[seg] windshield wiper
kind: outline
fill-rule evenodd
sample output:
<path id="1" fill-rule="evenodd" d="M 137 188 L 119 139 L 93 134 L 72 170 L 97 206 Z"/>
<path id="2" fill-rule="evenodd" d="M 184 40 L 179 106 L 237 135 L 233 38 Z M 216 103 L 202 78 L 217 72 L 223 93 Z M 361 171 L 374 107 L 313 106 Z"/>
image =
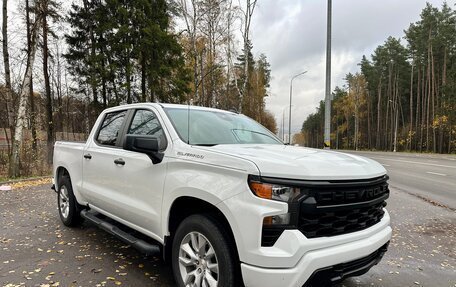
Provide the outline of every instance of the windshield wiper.
<path id="1" fill-rule="evenodd" d="M 189 145 L 198 146 L 205 146 L 210 147 L 218 145 L 219 144 L 191 144 Z"/>

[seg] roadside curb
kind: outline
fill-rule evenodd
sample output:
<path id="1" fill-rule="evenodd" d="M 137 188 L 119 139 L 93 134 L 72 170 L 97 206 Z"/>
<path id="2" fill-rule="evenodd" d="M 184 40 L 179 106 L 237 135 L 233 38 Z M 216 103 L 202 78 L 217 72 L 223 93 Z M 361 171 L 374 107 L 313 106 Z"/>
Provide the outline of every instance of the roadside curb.
<path id="1" fill-rule="evenodd" d="M 11 184 L 19 182 L 23 182 L 30 181 L 39 180 L 43 179 L 52 178 L 52 176 L 40 176 L 42 177 L 37 177 L 27 178 L 21 179 L 11 180 L 0 182 L 0 185 Z"/>

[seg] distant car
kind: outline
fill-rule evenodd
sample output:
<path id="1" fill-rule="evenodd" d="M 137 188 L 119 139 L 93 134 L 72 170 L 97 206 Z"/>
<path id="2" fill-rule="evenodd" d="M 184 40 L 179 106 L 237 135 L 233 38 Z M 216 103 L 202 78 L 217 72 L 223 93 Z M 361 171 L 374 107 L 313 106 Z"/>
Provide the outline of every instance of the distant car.
<path id="1" fill-rule="evenodd" d="M 161 253 L 166 260 L 170 260 L 177 286 L 266 286 L 320 286 L 325 283 L 333 283 L 365 273 L 380 260 L 387 248 L 391 236 L 390 217 L 384 208 L 389 194 L 386 171 L 379 163 L 366 158 L 330 151 L 284 145 L 277 137 L 255 121 L 243 115 L 215 109 L 180 105 L 143 103 L 109 108 L 101 113 L 86 143 L 56 142 L 54 156 L 54 178 L 61 221 L 68 226 L 77 225 L 83 217 L 149 255 Z"/>

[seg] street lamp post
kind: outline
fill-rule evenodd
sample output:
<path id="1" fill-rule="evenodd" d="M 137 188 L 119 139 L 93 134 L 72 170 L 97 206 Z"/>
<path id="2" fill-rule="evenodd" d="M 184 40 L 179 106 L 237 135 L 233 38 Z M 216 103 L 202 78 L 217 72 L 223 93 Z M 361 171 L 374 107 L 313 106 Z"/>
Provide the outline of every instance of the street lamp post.
<path id="1" fill-rule="evenodd" d="M 299 76 L 303 75 L 304 74 L 308 72 L 306 71 L 304 71 L 300 73 L 293 76 L 290 82 L 290 95 L 289 112 L 289 129 L 288 134 L 289 136 L 288 143 L 291 144 L 291 116 L 292 98 L 292 90 L 293 80 Z"/>

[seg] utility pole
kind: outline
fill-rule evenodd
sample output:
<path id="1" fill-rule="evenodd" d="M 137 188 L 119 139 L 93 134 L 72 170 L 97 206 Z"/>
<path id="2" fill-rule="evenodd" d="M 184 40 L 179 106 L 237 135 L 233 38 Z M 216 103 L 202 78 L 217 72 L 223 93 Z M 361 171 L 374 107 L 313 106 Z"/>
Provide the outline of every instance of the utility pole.
<path id="1" fill-rule="evenodd" d="M 290 93 L 289 110 L 289 119 L 288 136 L 288 142 L 291 146 L 291 116 L 292 98 L 292 90 L 293 80 L 299 76 L 303 75 L 304 74 L 308 72 L 306 71 L 304 71 L 300 73 L 293 76 L 290 82 Z"/>
<path id="2" fill-rule="evenodd" d="M 332 0 L 328 0 L 327 15 L 327 40 L 326 63 L 326 82 L 325 105 L 325 114 L 324 137 L 324 145 L 325 149 L 330 149 L 330 136 L 331 130 L 330 132 L 331 114 L 331 26 L 332 21 L 331 17 L 332 13 Z"/>

